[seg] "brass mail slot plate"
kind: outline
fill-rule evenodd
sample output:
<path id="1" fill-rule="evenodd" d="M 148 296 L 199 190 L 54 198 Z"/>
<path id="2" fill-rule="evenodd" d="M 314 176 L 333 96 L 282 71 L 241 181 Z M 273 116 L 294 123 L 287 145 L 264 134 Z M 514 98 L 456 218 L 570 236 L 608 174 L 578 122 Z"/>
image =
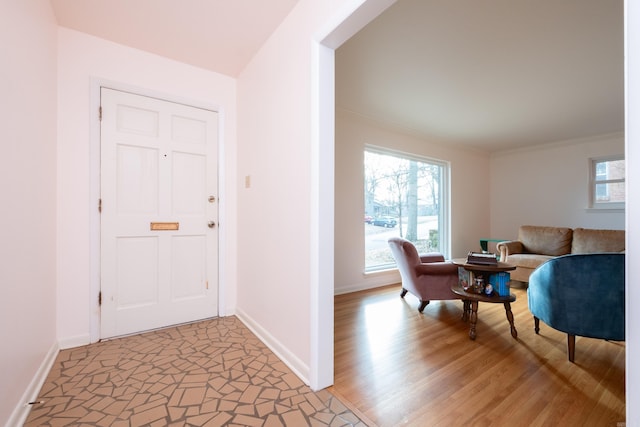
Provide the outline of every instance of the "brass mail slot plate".
<path id="1" fill-rule="evenodd" d="M 151 222 L 150 225 L 150 229 L 153 231 L 172 231 L 179 230 L 179 222 Z"/>

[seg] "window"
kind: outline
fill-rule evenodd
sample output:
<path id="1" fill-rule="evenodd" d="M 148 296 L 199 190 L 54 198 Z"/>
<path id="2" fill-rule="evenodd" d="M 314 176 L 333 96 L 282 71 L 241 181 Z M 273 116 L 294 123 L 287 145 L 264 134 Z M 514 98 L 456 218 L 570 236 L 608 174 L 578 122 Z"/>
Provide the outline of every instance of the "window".
<path id="1" fill-rule="evenodd" d="M 590 207 L 596 209 L 623 209 L 625 200 L 625 163 L 622 156 L 603 158 L 591 159 L 590 188 Z"/>
<path id="2" fill-rule="evenodd" d="M 396 267 L 387 240 L 390 236 L 399 236 L 411 241 L 415 244 L 419 252 L 437 251 L 446 254 L 448 250 L 448 201 L 445 197 L 448 193 L 448 165 L 444 162 L 367 146 L 364 155 L 364 183 L 365 271 L 369 272 Z"/>

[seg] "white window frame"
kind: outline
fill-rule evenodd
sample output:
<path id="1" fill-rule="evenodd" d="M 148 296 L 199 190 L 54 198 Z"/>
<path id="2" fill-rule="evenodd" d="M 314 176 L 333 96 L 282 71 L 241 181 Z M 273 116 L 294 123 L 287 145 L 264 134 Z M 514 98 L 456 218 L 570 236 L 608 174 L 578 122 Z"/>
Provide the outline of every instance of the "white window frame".
<path id="1" fill-rule="evenodd" d="M 592 211 L 619 212 L 623 212 L 625 208 L 625 202 L 598 202 L 596 196 L 596 184 L 625 183 L 625 178 L 619 179 L 599 180 L 597 179 L 596 166 L 599 163 L 622 160 L 624 161 L 624 155 L 613 155 L 615 156 L 598 157 L 589 159 L 589 205 L 588 210 Z"/>
<path id="2" fill-rule="evenodd" d="M 373 145 L 365 144 L 363 152 L 367 151 L 379 154 L 403 158 L 423 163 L 433 164 L 441 167 L 441 175 L 439 185 L 439 189 L 440 199 L 438 217 L 438 223 L 440 251 L 446 259 L 450 259 L 450 238 L 451 234 L 450 225 L 450 183 L 451 167 L 450 162 L 425 156 Z M 373 268 L 369 268 L 365 265 L 364 274 L 372 274 L 392 268 L 396 268 L 395 264 L 383 265 Z M 363 241 L 363 247 L 366 242 Z"/>

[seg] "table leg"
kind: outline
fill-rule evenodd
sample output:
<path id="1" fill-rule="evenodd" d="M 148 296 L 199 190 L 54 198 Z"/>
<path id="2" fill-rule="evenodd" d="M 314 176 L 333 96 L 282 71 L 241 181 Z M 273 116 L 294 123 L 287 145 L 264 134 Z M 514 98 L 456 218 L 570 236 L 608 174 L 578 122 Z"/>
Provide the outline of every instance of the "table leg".
<path id="1" fill-rule="evenodd" d="M 468 300 L 463 300 L 463 309 L 462 320 L 465 321 L 465 322 L 469 320 L 470 305 L 470 301 Z"/>
<path id="2" fill-rule="evenodd" d="M 470 327 L 469 336 L 471 340 L 475 340 L 476 338 L 476 327 L 477 319 L 478 301 L 473 300 L 475 301 L 471 301 Z"/>
<path id="3" fill-rule="evenodd" d="M 506 315 L 510 325 L 511 330 L 511 334 L 513 338 L 517 338 L 517 331 L 514 324 L 514 317 L 511 310 L 510 302 L 505 302 L 504 304 Z"/>

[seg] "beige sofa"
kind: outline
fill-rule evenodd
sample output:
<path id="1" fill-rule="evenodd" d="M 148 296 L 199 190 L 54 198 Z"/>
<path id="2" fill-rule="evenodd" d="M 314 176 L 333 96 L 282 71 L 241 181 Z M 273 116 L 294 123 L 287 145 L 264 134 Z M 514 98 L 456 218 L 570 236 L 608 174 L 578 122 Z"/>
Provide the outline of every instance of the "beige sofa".
<path id="1" fill-rule="evenodd" d="M 623 252 L 625 248 L 625 230 L 608 230 L 541 226 L 522 225 L 518 233 L 518 240 L 499 242 L 496 249 L 500 252 L 500 260 L 516 266 L 516 270 L 511 272 L 511 279 L 523 282 L 529 282 L 529 276 L 535 268 L 544 262 L 554 257 L 569 254 L 583 254 L 605 252 Z"/>

